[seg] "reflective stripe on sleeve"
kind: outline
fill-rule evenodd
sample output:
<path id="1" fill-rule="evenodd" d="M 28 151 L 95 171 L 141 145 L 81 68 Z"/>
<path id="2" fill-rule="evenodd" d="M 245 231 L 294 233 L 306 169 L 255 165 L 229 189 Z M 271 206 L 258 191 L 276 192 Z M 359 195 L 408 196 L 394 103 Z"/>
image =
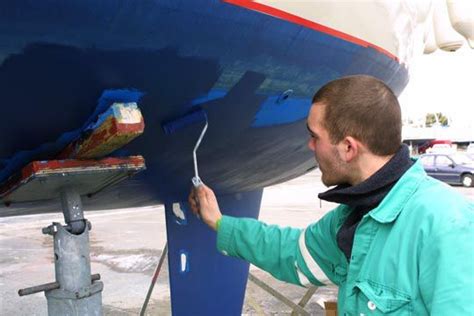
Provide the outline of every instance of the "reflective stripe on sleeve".
<path id="1" fill-rule="evenodd" d="M 308 278 L 304 275 L 300 269 L 297 264 L 297 262 L 295 262 L 295 267 L 300 284 L 305 287 L 308 287 L 311 283 Z"/>
<path id="2" fill-rule="evenodd" d="M 309 251 L 306 246 L 305 237 L 305 235 L 306 229 L 301 232 L 299 239 L 299 244 L 300 252 L 304 261 L 306 265 L 313 277 L 317 280 L 316 275 L 319 270 L 319 266 L 318 265 L 309 252 Z"/>

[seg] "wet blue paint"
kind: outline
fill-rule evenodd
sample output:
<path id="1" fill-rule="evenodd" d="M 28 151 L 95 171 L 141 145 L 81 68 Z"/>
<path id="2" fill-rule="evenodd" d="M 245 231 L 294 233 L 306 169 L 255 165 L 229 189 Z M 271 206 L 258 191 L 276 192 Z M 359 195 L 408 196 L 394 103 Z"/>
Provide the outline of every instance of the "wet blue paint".
<path id="1" fill-rule="evenodd" d="M 165 134 L 171 134 L 177 131 L 190 125 L 199 123 L 204 124 L 207 120 L 207 115 L 205 111 L 200 108 L 198 108 L 181 116 L 173 119 L 169 121 L 162 123 L 162 127 Z"/>
<path id="2" fill-rule="evenodd" d="M 292 123 L 297 122 L 295 121 L 306 119 L 311 103 L 309 99 L 298 98 L 294 98 L 290 96 L 284 101 L 281 100 L 281 96 L 272 96 L 267 98 L 260 108 L 259 112 L 256 114 L 255 119 L 252 125 L 254 127 L 264 127 Z"/>
<path id="3" fill-rule="evenodd" d="M 191 105 L 194 106 L 198 105 L 214 100 L 219 99 L 225 96 L 227 92 L 227 91 L 220 89 L 213 89 L 206 94 L 198 97 L 196 99 L 192 100 Z"/>

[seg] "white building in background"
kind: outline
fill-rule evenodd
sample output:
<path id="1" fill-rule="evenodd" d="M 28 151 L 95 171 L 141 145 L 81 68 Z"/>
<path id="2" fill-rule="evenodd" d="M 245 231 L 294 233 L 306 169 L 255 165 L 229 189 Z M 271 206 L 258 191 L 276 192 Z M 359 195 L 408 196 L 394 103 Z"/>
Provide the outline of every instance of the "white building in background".
<path id="1" fill-rule="evenodd" d="M 426 127 L 426 114 L 422 115 L 419 115 L 413 118 L 409 117 L 403 117 L 402 138 L 405 143 L 409 145 L 412 154 L 418 154 L 418 146 L 420 146 L 431 140 L 448 140 L 452 142 L 452 146 L 454 150 L 461 148 L 464 150 L 469 143 L 474 143 L 474 120 L 457 120 L 452 118 L 452 116 L 448 116 L 449 122 L 449 126 L 443 126 L 437 122 L 430 127 Z"/>

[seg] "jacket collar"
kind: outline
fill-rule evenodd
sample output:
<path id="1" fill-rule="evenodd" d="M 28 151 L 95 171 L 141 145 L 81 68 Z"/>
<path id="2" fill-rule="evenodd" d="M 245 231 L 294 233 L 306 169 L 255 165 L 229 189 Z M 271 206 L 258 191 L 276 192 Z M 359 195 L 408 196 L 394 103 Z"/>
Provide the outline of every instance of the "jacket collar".
<path id="1" fill-rule="evenodd" d="M 378 206 L 367 214 L 380 223 L 389 223 L 395 220 L 403 209 L 406 204 L 419 186 L 421 181 L 427 177 L 427 175 L 420 161 L 414 160 L 415 162 L 398 181 Z"/>
<path id="2" fill-rule="evenodd" d="M 357 208 L 359 213 L 361 212 L 365 213 L 377 207 L 380 203 L 390 191 L 396 183 L 408 170 L 413 165 L 413 161 L 410 159 L 409 148 L 403 143 L 394 156 L 378 170 L 366 180 L 355 185 L 342 184 L 317 195 L 320 199 L 347 205 L 352 208 Z"/>

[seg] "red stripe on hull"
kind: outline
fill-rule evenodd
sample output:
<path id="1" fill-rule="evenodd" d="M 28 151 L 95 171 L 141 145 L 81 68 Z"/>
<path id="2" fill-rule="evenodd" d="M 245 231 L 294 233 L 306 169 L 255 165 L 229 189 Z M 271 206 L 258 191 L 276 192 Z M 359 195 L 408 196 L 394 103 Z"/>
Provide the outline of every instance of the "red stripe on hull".
<path id="1" fill-rule="evenodd" d="M 304 27 L 328 34 L 363 47 L 370 47 L 378 51 L 399 62 L 399 58 L 385 49 L 353 36 L 322 25 L 278 9 L 259 3 L 257 3 L 252 0 L 221 0 L 224 2 L 249 9 L 255 11 L 270 15 Z"/>

